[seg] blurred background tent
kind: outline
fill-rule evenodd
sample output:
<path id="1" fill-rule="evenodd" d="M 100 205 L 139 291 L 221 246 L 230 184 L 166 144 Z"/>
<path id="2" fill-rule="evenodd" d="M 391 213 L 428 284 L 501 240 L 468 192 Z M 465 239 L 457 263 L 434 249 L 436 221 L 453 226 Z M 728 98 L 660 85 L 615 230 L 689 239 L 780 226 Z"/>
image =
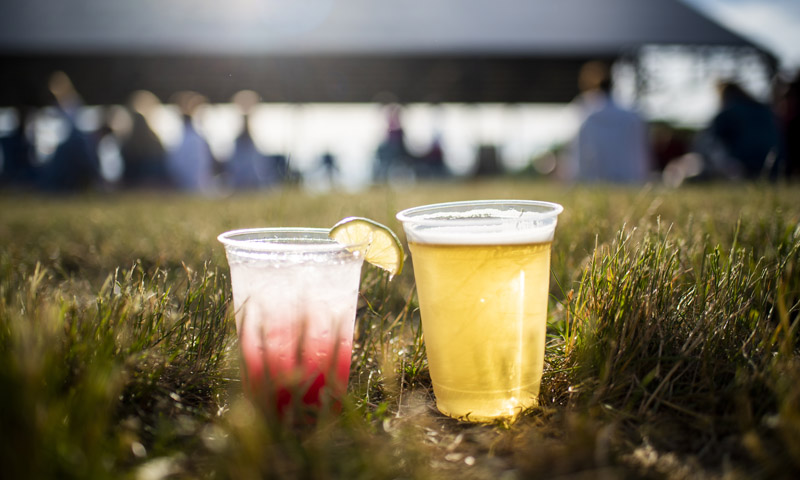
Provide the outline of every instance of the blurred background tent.
<path id="1" fill-rule="evenodd" d="M 11 0 L 0 3 L 0 105 L 48 104 L 46 79 L 53 70 L 66 71 L 88 104 L 122 104 L 133 90 L 148 89 L 164 100 L 177 91 L 190 89 L 204 94 L 212 102 L 226 102 L 240 89 L 254 89 L 266 102 L 371 102 L 387 90 L 403 102 L 568 102 L 578 93 L 576 80 L 580 66 L 589 59 L 625 60 L 635 72 L 640 48 L 649 45 L 677 45 L 700 49 L 722 47 L 757 54 L 771 70 L 776 65 L 771 53 L 725 28 L 679 0 L 492 0 L 412 0 L 401 2 L 378 2 L 371 0 L 227 0 L 140 0 L 133 2 L 109 2 L 105 0 Z"/>

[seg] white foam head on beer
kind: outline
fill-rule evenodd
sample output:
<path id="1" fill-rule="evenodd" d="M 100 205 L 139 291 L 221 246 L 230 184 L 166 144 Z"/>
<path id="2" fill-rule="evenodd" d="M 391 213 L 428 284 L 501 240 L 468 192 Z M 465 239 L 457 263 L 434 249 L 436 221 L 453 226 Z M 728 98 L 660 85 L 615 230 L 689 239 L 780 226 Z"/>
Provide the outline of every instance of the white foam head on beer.
<path id="1" fill-rule="evenodd" d="M 414 216 L 412 221 L 404 223 L 404 229 L 409 242 L 446 245 L 500 245 L 545 243 L 553 240 L 557 217 L 551 213 L 495 209 L 491 208 L 477 208 L 462 212 L 437 212 Z"/>

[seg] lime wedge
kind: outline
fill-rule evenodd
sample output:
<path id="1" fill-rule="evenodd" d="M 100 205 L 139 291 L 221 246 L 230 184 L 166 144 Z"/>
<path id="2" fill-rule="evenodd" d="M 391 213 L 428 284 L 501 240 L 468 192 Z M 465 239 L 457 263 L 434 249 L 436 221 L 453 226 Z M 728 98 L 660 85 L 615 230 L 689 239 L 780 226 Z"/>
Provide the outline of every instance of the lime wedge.
<path id="1" fill-rule="evenodd" d="M 340 221 L 330 230 L 329 237 L 344 245 L 364 245 L 361 249 L 363 253 L 365 261 L 387 271 L 393 276 L 402 272 L 404 260 L 404 252 L 398 237 L 387 227 L 370 219 L 359 217 L 349 217 Z"/>

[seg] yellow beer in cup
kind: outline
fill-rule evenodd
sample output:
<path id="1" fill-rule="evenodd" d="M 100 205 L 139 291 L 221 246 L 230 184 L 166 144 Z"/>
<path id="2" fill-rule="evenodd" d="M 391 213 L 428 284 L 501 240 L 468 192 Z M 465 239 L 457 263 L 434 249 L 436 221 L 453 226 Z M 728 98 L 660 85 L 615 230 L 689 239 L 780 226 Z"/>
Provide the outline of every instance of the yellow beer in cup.
<path id="1" fill-rule="evenodd" d="M 501 417 L 512 417 L 537 404 L 543 365 L 550 269 L 550 251 L 557 218 L 563 207 L 549 202 L 503 200 L 446 203 L 413 208 L 400 212 L 397 217 L 403 223 L 412 257 L 429 367 L 438 409 L 448 416 L 471 421 L 486 421 Z"/>

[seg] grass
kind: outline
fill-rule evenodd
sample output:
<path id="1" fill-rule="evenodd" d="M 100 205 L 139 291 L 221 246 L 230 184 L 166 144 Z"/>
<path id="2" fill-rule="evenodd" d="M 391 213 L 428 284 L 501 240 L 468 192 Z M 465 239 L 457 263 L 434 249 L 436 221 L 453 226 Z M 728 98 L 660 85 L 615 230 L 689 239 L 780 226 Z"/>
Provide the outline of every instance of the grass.
<path id="1" fill-rule="evenodd" d="M 293 190 L 211 199 L 162 194 L 85 195 L 72 197 L 0 196 L 0 458 L 4 478 L 488 478 L 795 478 L 800 471 L 800 193 L 796 186 L 714 185 L 679 189 L 578 187 L 498 180 L 314 196 Z M 478 425 L 459 423 L 435 412 L 413 284 L 413 266 L 392 281 L 375 269 L 364 268 L 349 392 L 340 415 L 323 415 L 313 424 L 290 424 L 258 411 L 242 397 L 226 260 L 215 235 L 231 228 L 255 226 L 330 226 L 347 215 L 366 216 L 391 226 L 402 237 L 394 213 L 412 205 L 474 198 L 528 198 L 552 200 L 564 204 L 553 248 L 548 348 L 540 404 L 513 422 Z"/>

